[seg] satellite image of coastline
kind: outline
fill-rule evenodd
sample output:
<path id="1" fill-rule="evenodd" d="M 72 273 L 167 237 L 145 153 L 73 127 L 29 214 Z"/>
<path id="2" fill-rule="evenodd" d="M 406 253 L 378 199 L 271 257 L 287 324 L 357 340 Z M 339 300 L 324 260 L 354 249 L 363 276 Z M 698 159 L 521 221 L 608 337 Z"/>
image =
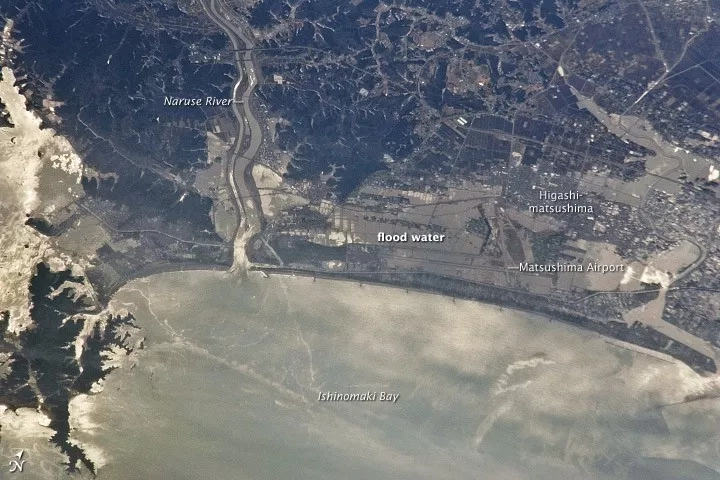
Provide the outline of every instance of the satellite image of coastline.
<path id="1" fill-rule="evenodd" d="M 720 480 L 720 0 L 0 0 L 0 479 L 504 479 Z"/>

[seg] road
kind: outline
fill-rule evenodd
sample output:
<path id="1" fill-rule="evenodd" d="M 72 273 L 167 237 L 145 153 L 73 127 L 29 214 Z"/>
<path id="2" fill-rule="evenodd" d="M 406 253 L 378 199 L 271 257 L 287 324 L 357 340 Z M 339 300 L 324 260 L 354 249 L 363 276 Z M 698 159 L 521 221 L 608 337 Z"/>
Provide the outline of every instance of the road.
<path id="1" fill-rule="evenodd" d="M 262 130 L 251 110 L 250 99 L 257 82 L 256 68 L 252 58 L 252 43 L 244 31 L 240 21 L 234 14 L 223 7 L 219 0 L 203 0 L 202 5 L 207 16 L 222 29 L 231 41 L 234 52 L 234 60 L 238 75 L 232 91 L 233 99 L 232 109 L 238 124 L 238 132 L 230 156 L 225 163 L 225 174 L 233 195 L 233 203 L 239 216 L 234 235 L 234 253 L 233 270 L 246 271 L 250 265 L 246 252 L 247 243 L 256 234 L 262 231 L 262 213 L 257 199 L 257 192 L 252 176 L 252 165 L 262 140 Z"/>

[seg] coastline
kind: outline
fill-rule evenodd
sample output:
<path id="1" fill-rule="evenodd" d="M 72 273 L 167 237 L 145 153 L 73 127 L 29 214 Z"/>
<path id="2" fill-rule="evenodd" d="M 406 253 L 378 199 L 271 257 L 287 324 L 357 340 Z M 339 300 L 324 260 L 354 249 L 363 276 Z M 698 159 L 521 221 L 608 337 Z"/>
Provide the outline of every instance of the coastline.
<path id="1" fill-rule="evenodd" d="M 257 266 L 251 270 L 260 271 L 266 275 L 281 274 L 348 281 L 415 291 L 419 293 L 435 294 L 455 299 L 467 300 L 541 316 L 550 321 L 559 321 L 587 331 L 593 332 L 608 340 L 623 343 L 626 347 L 647 355 L 649 351 L 672 358 L 685 364 L 700 374 L 715 374 L 717 370 L 714 360 L 687 346 L 673 342 L 659 331 L 643 326 L 629 326 L 622 322 L 583 316 L 563 308 L 562 305 L 550 303 L 546 297 L 530 293 L 519 294 L 514 290 L 493 285 L 474 283 L 438 275 L 419 272 L 378 273 L 326 272 L 288 268 Z"/>

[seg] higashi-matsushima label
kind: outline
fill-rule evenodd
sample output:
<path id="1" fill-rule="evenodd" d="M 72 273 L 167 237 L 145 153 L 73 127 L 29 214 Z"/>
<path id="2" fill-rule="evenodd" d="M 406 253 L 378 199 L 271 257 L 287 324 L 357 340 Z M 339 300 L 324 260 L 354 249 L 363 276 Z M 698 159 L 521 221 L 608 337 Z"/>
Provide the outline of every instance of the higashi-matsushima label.
<path id="1" fill-rule="evenodd" d="M 583 194 L 575 190 L 563 192 L 549 192 L 545 190 L 541 190 L 539 194 L 539 200 L 544 203 L 529 206 L 530 213 L 545 214 L 565 214 L 570 213 L 593 214 L 594 210 L 592 205 L 586 205 L 579 202 L 583 196 Z"/>

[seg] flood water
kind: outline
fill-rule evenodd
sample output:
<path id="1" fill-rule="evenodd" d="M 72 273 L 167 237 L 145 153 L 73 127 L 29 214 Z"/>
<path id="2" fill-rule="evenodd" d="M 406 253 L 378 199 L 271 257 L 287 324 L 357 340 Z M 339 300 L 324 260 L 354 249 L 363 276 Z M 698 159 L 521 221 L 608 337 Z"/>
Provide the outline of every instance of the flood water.
<path id="1" fill-rule="evenodd" d="M 347 282 L 288 277 L 252 277 L 241 282 L 217 271 L 163 274 L 134 282 L 118 292 L 111 306 L 133 312 L 146 337 L 145 348 L 135 353 L 134 368 L 124 367 L 109 375 L 102 393 L 75 401 L 73 438 L 90 451 L 98 466 L 99 479 L 151 478 L 294 479 L 466 479 L 720 478 L 720 401 L 716 399 L 669 406 L 690 395 L 716 387 L 717 379 L 700 377 L 684 365 L 611 344 L 596 335 L 539 316 L 427 294 Z M 326 392 L 345 394 L 377 392 L 376 401 L 321 402 L 319 396 Z M 380 391 L 399 396 L 395 403 L 379 401 Z"/>

